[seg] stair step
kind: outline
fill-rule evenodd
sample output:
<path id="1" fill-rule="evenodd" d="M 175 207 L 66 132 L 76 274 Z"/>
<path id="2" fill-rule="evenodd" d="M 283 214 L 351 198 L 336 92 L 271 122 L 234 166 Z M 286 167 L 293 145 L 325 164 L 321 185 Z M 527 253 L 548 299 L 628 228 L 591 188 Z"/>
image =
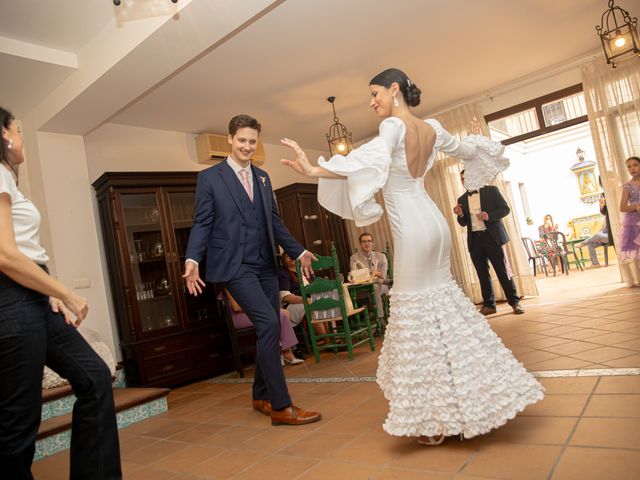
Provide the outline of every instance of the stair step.
<path id="1" fill-rule="evenodd" d="M 171 390 L 167 388 L 113 388 L 115 408 L 117 413 L 118 428 L 123 428 L 131 424 L 167 411 L 166 397 Z M 42 421 L 38 432 L 35 459 L 44 457 L 65 449 L 69 447 L 72 418 L 71 412 Z"/>
<path id="2" fill-rule="evenodd" d="M 62 398 L 69 395 L 73 395 L 73 391 L 71 385 L 67 384 L 61 386 L 42 390 L 42 400 L 43 404 Z M 119 388 L 122 386 L 117 382 L 120 382 L 120 378 L 124 374 L 122 365 L 119 363 L 116 367 L 116 372 L 112 379 L 114 383 L 114 388 Z"/>
<path id="3" fill-rule="evenodd" d="M 76 399 L 71 386 L 67 384 L 62 386 L 42 390 L 42 405 L 41 422 L 54 417 L 71 413 Z M 117 366 L 115 375 L 112 377 L 114 389 L 125 387 L 124 376 L 124 372 L 121 366 Z"/>
<path id="4" fill-rule="evenodd" d="M 72 388 L 69 384 L 61 386 L 42 390 L 42 400 L 43 404 L 49 402 L 59 399 L 72 394 L 73 392 Z"/>

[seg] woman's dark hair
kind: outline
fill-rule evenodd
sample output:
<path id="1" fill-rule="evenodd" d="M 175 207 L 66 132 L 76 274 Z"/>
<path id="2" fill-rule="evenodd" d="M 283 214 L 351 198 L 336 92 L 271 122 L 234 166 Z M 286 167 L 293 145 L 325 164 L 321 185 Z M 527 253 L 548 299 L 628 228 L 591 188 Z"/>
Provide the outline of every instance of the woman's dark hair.
<path id="1" fill-rule="evenodd" d="M 379 85 L 389 89 L 395 81 L 399 86 L 400 90 L 405 101 L 410 106 L 418 106 L 420 103 L 421 90 L 412 82 L 404 72 L 396 68 L 390 68 L 378 74 L 371 79 L 369 85 Z"/>
<path id="2" fill-rule="evenodd" d="M 8 111 L 0 106 L 0 123 L 2 127 L 8 129 L 10 125 L 16 118 Z M 4 154 L 4 143 L 0 147 L 0 161 L 5 161 Z"/>
<path id="3" fill-rule="evenodd" d="M 632 156 L 628 158 L 625 161 L 626 164 L 629 160 L 634 160 L 638 162 L 640 162 L 640 157 L 636 156 Z"/>

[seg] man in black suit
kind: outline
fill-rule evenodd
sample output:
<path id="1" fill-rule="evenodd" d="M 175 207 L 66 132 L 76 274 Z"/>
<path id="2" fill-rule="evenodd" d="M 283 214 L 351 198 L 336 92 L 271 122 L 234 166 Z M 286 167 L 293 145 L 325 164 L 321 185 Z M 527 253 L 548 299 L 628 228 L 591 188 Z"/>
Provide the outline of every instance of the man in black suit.
<path id="1" fill-rule="evenodd" d="M 483 307 L 479 310 L 484 316 L 497 312 L 488 261 L 492 264 L 514 314 L 523 314 L 524 311 L 519 302 L 521 298 L 517 295 L 514 281 L 508 276 L 502 245 L 510 241 L 501 219 L 510 213 L 510 208 L 496 186 L 484 186 L 478 190 L 468 191 L 460 197 L 454 210 L 459 224 L 467 227 L 467 241 L 470 254 L 480 282 L 483 300 Z M 461 173 L 461 179 L 464 184 L 464 169 Z"/>

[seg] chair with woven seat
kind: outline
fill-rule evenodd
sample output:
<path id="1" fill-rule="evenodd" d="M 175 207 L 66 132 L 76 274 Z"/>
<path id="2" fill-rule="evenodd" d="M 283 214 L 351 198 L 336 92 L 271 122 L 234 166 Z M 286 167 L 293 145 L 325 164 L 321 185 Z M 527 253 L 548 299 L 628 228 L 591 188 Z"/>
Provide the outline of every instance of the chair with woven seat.
<path id="1" fill-rule="evenodd" d="M 522 237 L 521 239 L 523 243 L 529 260 L 532 264 L 533 273 L 535 278 L 537 272 L 536 261 L 540 262 L 538 267 L 540 271 L 545 273 L 545 276 L 548 276 L 548 272 L 546 263 L 545 256 L 541 254 L 534 241 L 530 238 L 526 237 Z"/>
<path id="2" fill-rule="evenodd" d="M 353 351 L 354 347 L 368 342 L 371 350 L 375 352 L 375 346 L 372 327 L 367 308 L 363 307 L 353 309 L 348 304 L 350 297 L 344 292 L 343 285 L 340 279 L 339 264 L 334 245 L 331 249 L 331 256 L 324 257 L 320 256 L 311 264 L 317 276 L 307 285 L 303 278 L 299 261 L 295 261 L 301 295 L 304 300 L 305 320 L 308 326 L 307 330 L 316 362 L 320 362 L 320 351 L 330 350 L 335 353 L 339 350 L 346 349 L 350 361 L 354 359 Z M 319 323 L 325 324 L 326 333 L 317 334 L 312 326 Z"/>
<path id="3" fill-rule="evenodd" d="M 384 253 L 387 258 L 387 277 L 385 283 L 390 289 L 393 284 L 393 256 L 389 242 L 386 242 L 386 249 Z M 386 328 L 388 321 L 390 311 L 389 298 L 389 294 L 385 292 L 382 296 L 384 327 Z"/>

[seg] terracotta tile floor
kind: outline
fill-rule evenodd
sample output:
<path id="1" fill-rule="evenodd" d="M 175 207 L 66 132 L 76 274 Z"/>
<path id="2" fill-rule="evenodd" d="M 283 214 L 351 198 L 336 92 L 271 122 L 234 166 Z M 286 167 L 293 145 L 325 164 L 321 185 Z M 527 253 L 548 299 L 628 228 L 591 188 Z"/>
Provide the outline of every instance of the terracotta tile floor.
<path id="1" fill-rule="evenodd" d="M 491 479 L 620 480 L 640 478 L 640 289 L 627 289 L 620 283 L 616 265 L 611 267 L 538 279 L 540 296 L 524 300 L 525 315 L 514 316 L 504 304 L 489 322 L 524 366 L 538 374 L 546 388 L 546 398 L 501 428 L 482 437 L 461 442 L 453 437 L 437 448 L 418 446 L 413 439 L 391 437 L 382 431 L 381 424 L 386 414 L 386 402 L 373 380 L 381 341 L 373 354 L 362 346 L 351 363 L 343 355 L 324 354 L 318 365 L 310 357 L 304 365 L 285 368 L 296 404 L 323 412 L 323 421 L 300 427 L 272 427 L 267 417 L 252 411 L 249 406 L 251 386 L 232 375 L 175 389 L 170 394 L 168 412 L 120 431 L 124 474 L 126 479 L 344 479 L 470 480 Z M 34 463 L 33 471 L 38 480 L 62 479 L 68 476 L 68 451 Z"/>

